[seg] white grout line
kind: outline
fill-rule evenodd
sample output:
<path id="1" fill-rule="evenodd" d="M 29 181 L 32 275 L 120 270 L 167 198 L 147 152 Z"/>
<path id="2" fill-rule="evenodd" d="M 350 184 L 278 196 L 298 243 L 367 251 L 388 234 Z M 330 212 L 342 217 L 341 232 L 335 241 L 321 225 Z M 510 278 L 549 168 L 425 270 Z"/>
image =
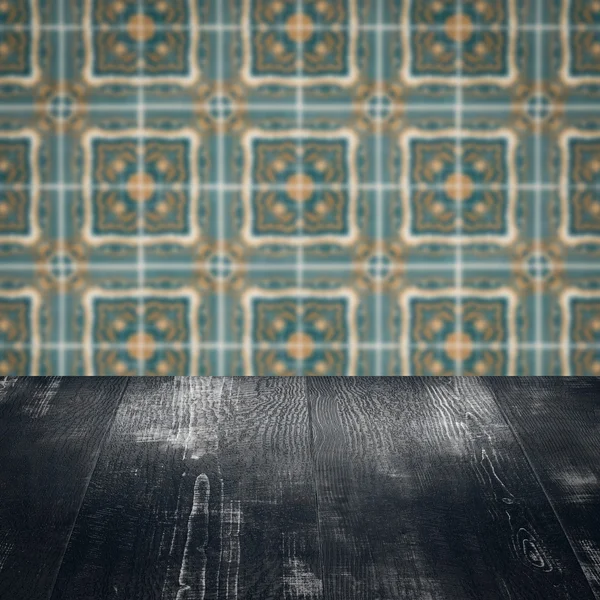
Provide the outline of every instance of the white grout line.
<path id="1" fill-rule="evenodd" d="M 535 249 L 540 254 L 542 250 L 542 225 L 543 213 L 541 184 L 542 180 L 542 130 L 539 115 L 540 105 L 539 96 L 536 100 L 537 113 L 535 123 L 535 150 L 534 154 L 535 184 L 535 209 L 534 213 L 535 225 Z M 538 95 L 542 92 L 542 32 L 540 26 L 542 19 L 544 0 L 537 0 L 536 5 L 536 28 L 535 32 L 536 56 L 535 90 Z M 543 288 L 541 264 L 538 258 L 536 262 L 537 277 L 535 288 L 535 313 L 535 334 L 536 342 L 539 346 L 543 340 Z M 536 351 L 535 360 L 535 375 L 543 375 L 543 357 L 541 351 Z"/>
<path id="2" fill-rule="evenodd" d="M 462 151 L 462 121 L 463 101 L 462 86 L 457 84 L 455 99 L 455 131 L 456 135 L 455 148 L 455 171 L 458 175 L 458 183 L 454 198 L 456 214 L 455 234 L 460 243 L 456 243 L 455 266 L 456 309 L 455 362 L 455 375 L 462 375 L 463 369 L 463 362 L 461 350 L 461 343 L 463 330 L 462 307 L 462 281 L 463 277 L 462 268 L 462 243 L 463 231 L 462 220 L 463 216 L 461 195 L 462 189 L 462 174 L 463 170 Z M 456 65 L 458 82 L 462 79 L 463 71 L 463 43 L 460 33 L 462 24 L 463 8 L 462 0 L 458 0 L 456 14 L 458 18 L 456 33 L 458 38 L 456 49 Z"/>
<path id="3" fill-rule="evenodd" d="M 145 328 L 145 303 L 142 291 L 145 287 L 145 268 L 144 264 L 145 254 L 143 239 L 145 235 L 145 202 L 138 197 L 137 204 L 137 258 L 138 262 L 137 279 L 139 293 L 137 307 L 138 312 L 137 329 L 137 350 L 138 354 L 137 361 L 138 376 L 144 375 L 146 363 L 144 346 Z M 145 97 L 143 84 L 138 83 L 137 96 L 137 127 L 138 141 L 137 146 L 138 156 L 137 161 L 138 177 L 136 182 L 138 195 L 143 198 L 144 188 L 142 181 L 142 175 L 145 170 L 144 154 L 145 150 L 144 134 L 145 124 Z M 138 26 L 138 38 L 137 42 L 138 58 L 137 78 L 141 81 L 144 75 L 145 67 L 144 57 L 145 47 L 143 24 L 142 16 L 144 15 L 144 0 L 138 0 L 137 9 L 139 19 Z"/>
<path id="4" fill-rule="evenodd" d="M 376 229 L 375 237 L 376 247 L 383 244 L 384 237 L 384 217 L 383 208 L 384 202 L 382 185 L 383 181 L 383 153 L 382 102 L 384 75 L 383 62 L 384 58 L 383 5 L 384 0 L 377 0 L 377 23 L 379 27 L 377 31 L 376 60 L 376 68 L 375 85 L 378 95 L 376 129 L 377 142 L 376 147 L 376 205 L 375 209 Z M 376 282 L 375 331 L 375 338 L 378 345 L 375 360 L 375 371 L 374 375 L 379 376 L 383 375 L 383 359 L 381 347 L 383 340 L 383 281 L 378 269 L 378 277 Z"/>
<path id="5" fill-rule="evenodd" d="M 226 200 L 225 183 L 225 139 L 224 112 L 225 108 L 223 104 L 224 92 L 224 62 L 225 40 L 223 33 L 223 2 L 219 1 L 216 3 L 217 17 L 217 79 L 216 83 L 219 100 L 219 117 L 217 125 L 217 161 L 218 165 L 217 202 L 217 249 L 219 253 L 219 265 L 222 266 L 223 249 L 225 237 L 225 204 Z M 220 275 L 217 284 L 218 305 L 217 312 L 217 336 L 219 344 L 223 345 L 225 341 L 225 322 L 226 312 L 225 299 L 225 285 L 222 270 L 218 270 Z M 225 375 L 225 357 L 223 348 L 219 346 L 217 358 L 217 375 Z"/>
<path id="6" fill-rule="evenodd" d="M 175 261 L 171 262 L 144 261 L 145 270 L 159 269 L 192 273 L 215 268 L 211 263 L 191 259 L 190 262 Z M 304 271 L 323 271 L 327 272 L 365 270 L 370 266 L 368 261 L 341 261 L 339 262 L 303 262 L 299 268 Z M 390 272 L 400 273 L 405 272 L 419 272 L 449 271 L 449 263 L 429 259 L 425 256 L 418 257 L 422 262 L 389 264 Z M 138 261 L 130 264 L 121 260 L 117 262 L 80 262 L 74 261 L 70 264 L 77 270 L 92 272 L 97 271 L 133 272 L 138 270 Z M 480 262 L 462 262 L 462 271 L 497 271 L 505 273 L 511 273 L 520 266 L 525 271 L 529 268 L 526 260 L 520 264 L 513 262 L 489 262 L 484 259 Z M 288 271 L 291 265 L 283 258 L 280 264 L 271 262 L 267 263 L 256 262 L 250 263 L 232 263 L 231 268 L 239 272 Z M 31 263 L 9 262 L 4 263 L 0 259 L 0 273 L 13 271 L 34 272 L 41 270 L 51 271 L 53 267 L 50 262 Z M 600 274 L 600 261 L 580 262 L 569 261 L 554 263 L 549 259 L 550 266 L 560 265 L 562 271 L 582 270 Z"/>
<path id="7" fill-rule="evenodd" d="M 423 101 L 420 97 L 400 103 L 393 102 L 389 105 L 391 111 L 401 111 L 405 113 L 445 113 L 452 114 L 456 111 L 454 105 L 441 101 L 437 103 Z M 304 113 L 333 113 L 339 117 L 352 112 L 368 110 L 369 105 L 365 103 L 357 103 L 352 101 L 324 103 L 308 101 L 303 107 Z M 193 119 L 189 111 L 210 111 L 213 107 L 208 103 L 191 101 L 171 102 L 150 101 L 145 104 L 146 111 L 165 111 L 171 113 L 181 112 L 186 118 Z M 503 111 L 512 113 L 516 111 L 528 111 L 530 107 L 527 103 L 516 103 L 508 101 L 483 103 L 466 101 L 463 106 L 464 111 L 492 114 Z M 295 102 L 284 98 L 281 102 L 266 102 L 232 103 L 231 108 L 238 112 L 259 112 L 270 113 L 274 112 L 289 113 L 294 111 Z M 110 103 L 92 101 L 86 104 L 75 102 L 71 103 L 72 109 L 85 112 L 124 113 L 136 111 L 137 104 L 125 101 Z M 551 103 L 547 106 L 550 111 L 564 111 L 568 113 L 591 113 L 595 116 L 600 115 L 600 103 L 579 103 L 575 104 Z M 48 103 L 20 103 L 3 102 L 0 106 L 0 114 L 15 112 L 22 114 L 45 111 Z M 465 88 L 456 77 L 449 77 L 447 84 L 448 92 L 458 85 Z M 139 82 L 135 87 L 140 86 L 145 87 L 144 82 Z M 418 92 L 420 88 L 416 86 L 414 90 Z M 408 86 L 407 90 L 413 89 Z"/>
<path id="8" fill-rule="evenodd" d="M 304 124 L 303 116 L 304 112 L 304 94 L 301 80 L 303 73 L 304 47 L 302 19 L 297 18 L 296 25 L 296 34 L 298 38 L 296 42 L 296 76 L 297 80 L 296 93 L 296 126 L 298 130 L 302 131 Z M 304 370 L 304 356 L 303 341 L 304 321 L 303 308 L 304 304 L 302 296 L 298 294 L 296 301 L 297 316 L 296 327 L 296 337 L 300 344 L 297 353 L 295 366 L 297 375 L 302 375 Z M 304 285 L 303 273 L 304 253 L 303 246 L 299 244 L 296 251 L 296 287 L 302 289 Z M 302 137 L 298 137 L 297 146 L 297 174 L 301 176 L 304 174 L 303 143 Z M 304 207 L 303 202 L 299 202 L 300 208 L 300 215 L 297 227 L 297 235 L 304 237 Z M 304 0 L 296 0 L 296 13 L 298 17 L 304 14 Z M 298 192 L 302 195 L 304 178 L 300 176 L 300 184 Z"/>
<path id="9" fill-rule="evenodd" d="M 189 184 L 163 184 L 157 183 L 150 186 L 142 184 L 137 188 L 143 191 L 147 190 L 172 192 L 179 191 L 198 190 L 212 192 L 226 191 L 239 192 L 246 190 L 267 192 L 272 191 L 285 191 L 289 188 L 283 184 L 272 184 L 258 185 L 202 183 L 194 187 Z M 405 185 L 390 183 L 360 183 L 355 186 L 343 184 L 313 184 L 314 191 L 339 191 L 354 189 L 364 192 L 393 191 L 444 191 L 446 188 L 445 184 L 432 184 L 428 183 Z M 127 191 L 127 184 L 103 184 L 87 186 L 80 184 L 63 184 L 57 183 L 36 185 L 26 184 L 0 184 L 0 190 L 6 190 L 17 191 L 31 189 L 42 191 L 82 191 L 87 188 L 96 191 Z M 504 184 L 480 184 L 474 183 L 472 187 L 473 191 L 489 192 L 514 190 L 527 192 L 540 190 L 557 192 L 563 189 L 562 184 L 545 184 L 525 183 L 512 186 Z M 595 191 L 600 192 L 600 184 L 574 184 L 567 187 L 572 191 Z"/>
<path id="10" fill-rule="evenodd" d="M 58 183 L 57 187 L 58 199 L 57 215 L 58 223 L 58 247 L 61 257 L 59 272 L 59 296 L 58 327 L 58 375 L 66 374 L 66 357 L 64 348 L 67 324 L 66 313 L 66 272 L 62 253 L 65 252 L 65 230 L 66 214 L 65 191 L 65 128 L 63 119 L 64 99 L 66 88 L 65 82 L 66 60 L 65 33 L 64 29 L 59 29 L 57 56 L 58 60 L 58 91 L 60 96 L 58 125 L 57 132 L 57 145 Z M 64 23 L 65 5 L 66 0 L 59 0 L 58 5 L 60 23 Z"/>
<path id="11" fill-rule="evenodd" d="M 252 343 L 248 346 L 242 342 L 206 342 L 201 343 L 179 342 L 164 343 L 158 342 L 153 343 L 153 350 L 204 350 L 219 351 L 222 347 L 226 351 L 243 351 L 249 348 L 251 351 L 260 350 L 287 350 L 291 347 L 301 349 L 301 344 L 277 343 Z M 580 343 L 545 342 L 541 344 L 534 342 L 529 342 L 511 344 L 499 342 L 481 343 L 473 342 L 467 346 L 460 344 L 458 348 L 467 347 L 471 350 L 499 351 L 554 351 L 567 349 L 574 350 L 592 350 L 600 352 L 600 343 Z M 354 344 L 341 343 L 332 343 L 326 344 L 314 342 L 314 350 L 354 350 L 377 352 L 380 348 L 384 351 L 406 351 L 407 346 L 399 342 L 358 342 Z M 94 351 L 129 350 L 130 346 L 125 343 L 104 343 L 86 344 L 74 342 L 65 342 L 64 347 L 68 351 L 89 349 Z M 37 344 L 0 342 L 0 349 L 27 349 L 58 350 L 61 346 L 56 343 L 41 343 Z M 423 351 L 431 350 L 446 351 L 449 346 L 443 342 L 436 343 L 423 342 L 408 344 L 408 348 Z"/>
<path id="12" fill-rule="evenodd" d="M 351 27 L 353 31 L 362 32 L 396 32 L 401 35 L 404 31 L 429 32 L 446 32 L 446 26 L 441 24 L 405 24 L 401 22 L 397 24 L 385 22 L 381 28 L 377 24 L 359 23 L 355 26 L 347 26 L 339 24 L 331 25 L 323 25 L 315 24 L 311 25 L 311 31 L 345 31 Z M 551 23 L 536 24 L 520 23 L 507 25 L 499 24 L 480 25 L 473 22 L 471 27 L 473 31 L 488 32 L 492 33 L 505 31 L 513 29 L 518 32 L 534 32 L 539 30 L 546 32 L 561 32 L 567 30 L 579 32 L 600 32 L 600 24 L 591 23 L 567 25 Z M 253 31 L 286 32 L 286 25 L 273 24 L 266 27 L 262 24 L 256 25 L 205 23 L 194 26 L 190 24 L 165 24 L 155 23 L 153 28 L 157 31 L 176 32 L 196 31 L 201 32 L 214 32 L 224 31 L 232 32 Z M 128 25 L 111 24 L 107 25 L 86 25 L 74 23 L 42 23 L 35 26 L 36 31 L 45 32 L 80 32 L 89 31 L 112 32 L 128 31 Z M 1 24 L 0 31 L 27 31 L 33 29 L 30 24 Z M 297 28 L 302 32 L 307 28 L 301 25 Z"/>

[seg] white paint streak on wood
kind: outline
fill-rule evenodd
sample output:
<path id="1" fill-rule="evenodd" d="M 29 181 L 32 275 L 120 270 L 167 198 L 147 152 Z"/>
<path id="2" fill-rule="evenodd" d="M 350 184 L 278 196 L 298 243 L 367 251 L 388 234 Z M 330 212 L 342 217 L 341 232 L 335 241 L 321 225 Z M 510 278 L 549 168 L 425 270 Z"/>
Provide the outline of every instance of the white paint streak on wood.
<path id="1" fill-rule="evenodd" d="M 219 558 L 217 567 L 216 586 L 216 596 L 217 600 L 220 598 L 219 592 L 220 588 L 220 575 L 222 558 L 223 548 L 223 522 L 222 518 L 223 512 L 223 500 L 224 490 L 223 479 L 219 477 L 219 541 L 220 545 L 219 552 Z"/>
<path id="2" fill-rule="evenodd" d="M 0 402 L 4 401 L 8 397 L 8 393 L 17 382 L 19 378 L 16 376 L 4 376 L 0 381 Z"/>
<path id="3" fill-rule="evenodd" d="M 440 426 L 441 430 L 437 433 L 436 437 L 441 443 L 443 434 L 443 453 L 461 458 L 460 457 L 464 456 L 464 443 L 462 437 L 463 433 L 460 420 L 453 412 L 449 404 L 448 399 L 449 395 L 447 391 L 435 385 L 427 385 L 426 390 L 431 399 L 433 405 L 436 409 L 439 415 L 437 420 L 431 420 L 430 425 L 432 427 Z"/>
<path id="4" fill-rule="evenodd" d="M 41 390 L 35 392 L 30 400 L 31 404 L 24 406 L 23 411 L 30 416 L 35 419 L 44 417 L 47 413 L 50 407 L 50 403 L 55 397 L 61 382 L 62 377 L 51 377 L 44 381 Z"/>
<path id="5" fill-rule="evenodd" d="M 193 501 L 187 524 L 187 534 L 179 579 L 180 588 L 177 594 L 177 600 L 204 600 L 206 585 L 206 546 L 208 539 L 208 505 L 210 493 L 210 487 L 208 478 L 205 474 L 201 474 L 196 479 L 194 486 Z M 197 576 L 199 581 L 194 581 Z M 201 542 L 201 546 L 196 545 Z"/>
<path id="6" fill-rule="evenodd" d="M 222 538 L 224 542 L 223 555 L 227 565 L 225 600 L 237 600 L 238 594 L 239 565 L 240 555 L 240 544 L 239 537 L 242 514 L 239 501 L 233 500 L 229 502 L 229 507 L 223 512 L 222 517 L 223 521 L 226 525 L 226 537 Z"/>
<path id="7" fill-rule="evenodd" d="M 171 423 L 167 426 L 159 421 L 151 422 L 149 426 L 137 433 L 136 440 L 140 442 L 164 442 L 184 449 L 184 458 L 198 458 L 206 454 L 216 454 L 218 450 L 218 424 L 222 390 L 224 382 L 222 377 L 174 377 L 175 392 L 168 394 L 171 398 L 171 408 L 167 410 L 172 416 Z M 172 390 L 172 385 L 165 388 L 167 393 Z"/>
<path id="8" fill-rule="evenodd" d="M 224 378 L 214 377 L 210 378 L 187 378 L 191 385 L 190 394 L 190 425 L 186 442 L 186 447 L 190 450 L 192 458 L 210 454 L 218 455 L 219 418 L 224 382 Z"/>
<path id="9" fill-rule="evenodd" d="M 512 492 L 507 488 L 504 482 L 498 475 L 494 466 L 487 453 L 485 448 L 481 448 L 481 461 L 480 463 L 490 480 L 490 484 L 493 485 L 493 481 L 491 481 L 492 476 L 500 486 L 504 492 L 504 496 L 502 497 L 502 501 L 507 504 L 512 504 L 515 502 L 516 498 Z"/>
<path id="10" fill-rule="evenodd" d="M 173 529 L 169 553 L 171 557 L 173 555 L 176 538 L 177 530 L 176 525 Z M 180 511 L 181 495 L 181 484 L 178 492 L 178 496 L 176 504 L 176 514 L 178 515 Z M 165 584 L 166 586 L 166 581 Z"/>
<path id="11" fill-rule="evenodd" d="M 564 471 L 554 478 L 570 487 L 579 488 L 597 487 L 600 483 L 600 481 L 597 476 L 593 471 L 589 470 L 585 472 L 583 467 L 581 467 L 576 470 L 568 471 Z"/>
<path id="12" fill-rule="evenodd" d="M 282 551 L 284 563 L 283 568 L 283 584 L 284 598 L 302 598 L 306 600 L 320 600 L 323 596 L 323 585 L 321 580 L 313 573 L 308 564 L 307 564 L 296 556 L 296 535 L 282 533 Z"/>
<path id="13" fill-rule="evenodd" d="M 175 377 L 174 382 L 174 391 L 171 395 L 171 407 L 169 413 L 173 416 L 169 427 L 156 427 L 137 437 L 138 441 L 158 441 L 167 443 L 174 447 L 183 449 L 182 459 L 198 459 L 207 454 L 218 455 L 218 420 L 224 379 L 216 377 L 199 378 L 195 377 Z M 204 472 L 195 479 L 192 504 L 187 522 L 187 536 L 183 553 L 179 576 L 179 585 L 183 586 L 177 592 L 176 600 L 202 600 L 205 593 L 207 557 L 205 548 L 208 540 L 208 532 L 210 484 L 208 476 Z M 181 506 L 182 490 L 185 486 L 183 479 L 179 491 L 176 508 L 176 516 L 170 548 L 170 557 L 177 551 L 176 544 L 186 517 L 181 514 L 186 508 Z M 219 491 L 222 503 L 223 481 L 219 480 Z M 167 580 L 163 589 L 163 597 L 167 588 Z"/>
<path id="14" fill-rule="evenodd" d="M 9 557 L 15 546 L 13 542 L 7 539 L 9 537 L 8 533 L 5 533 L 0 544 L 0 572 L 1 572 L 8 557 Z"/>
<path id="15" fill-rule="evenodd" d="M 225 553 L 230 551 L 224 536 L 225 509 L 224 488 L 224 480 L 219 478 L 220 486 L 219 523 L 219 541 L 220 545 L 216 579 L 217 585 L 216 596 L 217 600 L 221 600 L 221 565 L 223 561 Z M 230 409 L 229 404 L 233 396 L 235 378 L 227 378 L 228 387 L 227 391 L 223 390 L 226 399 L 221 408 L 223 412 L 228 413 Z M 227 566 L 227 573 L 225 581 L 225 598 L 227 599 L 229 583 L 229 563 Z M 236 398 L 239 393 L 239 387 L 236 388 Z M 225 418 L 225 423 L 228 421 Z M 222 432 L 225 436 L 225 431 Z"/>
<path id="16" fill-rule="evenodd" d="M 582 568 L 588 580 L 589 581 L 594 584 L 594 589 L 600 588 L 600 548 L 593 540 L 581 540 L 580 546 L 584 553 L 587 560 L 581 563 Z"/>

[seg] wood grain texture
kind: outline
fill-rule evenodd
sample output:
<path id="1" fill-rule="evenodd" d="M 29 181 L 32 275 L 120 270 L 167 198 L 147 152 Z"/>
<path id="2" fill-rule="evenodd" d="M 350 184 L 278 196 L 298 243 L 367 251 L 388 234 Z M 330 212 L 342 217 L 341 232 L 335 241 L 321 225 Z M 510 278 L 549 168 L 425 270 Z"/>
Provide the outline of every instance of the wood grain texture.
<path id="1" fill-rule="evenodd" d="M 480 382 L 465 379 L 367 378 L 309 378 L 307 386 L 313 436 L 325 599 L 347 600 L 400 598 L 429 599 L 525 599 L 594 598 L 560 525 L 518 443 L 490 394 Z"/>
<path id="2" fill-rule="evenodd" d="M 591 599 L 598 590 L 600 517 L 599 379 L 357 378 L 183 378 L 0 378 L 0 598 L 71 600 L 246 600 L 515 599 Z"/>
<path id="3" fill-rule="evenodd" d="M 557 513 L 596 596 L 600 599 L 600 378 L 559 378 L 541 377 L 537 378 L 489 378 L 485 382 L 495 395 L 499 405 L 510 422 Z"/>
<path id="4" fill-rule="evenodd" d="M 319 558 L 317 510 L 310 442 L 309 418 L 304 378 L 248 377 L 229 379 L 223 405 L 219 442 L 224 502 L 235 518 L 228 517 L 223 524 L 240 537 L 230 538 L 233 552 L 225 553 L 220 569 L 228 574 L 229 582 L 226 593 L 218 597 L 230 600 L 280 600 L 284 599 L 317 600 L 323 598 Z M 239 533 L 227 520 L 239 523 Z"/>
<path id="5" fill-rule="evenodd" d="M 212 419 L 220 401 L 223 380 L 215 378 L 134 378 L 131 382 L 118 410 L 111 433 L 92 478 L 60 570 L 52 597 L 79 599 L 125 598 L 129 600 L 163 598 L 191 599 L 200 598 L 202 562 L 206 554 L 206 473 L 215 468 L 215 458 L 210 452 L 214 438 Z M 203 461 L 196 459 L 196 451 L 206 451 L 208 457 Z"/>
<path id="6" fill-rule="evenodd" d="M 110 427 L 127 380 L 123 378 L 7 378 L 0 383 L 0 598 L 36 600 L 48 598 L 74 523 L 105 436 Z"/>
<path id="7" fill-rule="evenodd" d="M 232 600 L 243 599 L 320 598 L 316 509 L 309 441 L 308 414 L 302 379 L 254 378 L 175 378 L 134 380 L 118 411 L 110 440 L 98 463 L 78 519 L 53 594 L 54 600 L 107 599 Z"/>

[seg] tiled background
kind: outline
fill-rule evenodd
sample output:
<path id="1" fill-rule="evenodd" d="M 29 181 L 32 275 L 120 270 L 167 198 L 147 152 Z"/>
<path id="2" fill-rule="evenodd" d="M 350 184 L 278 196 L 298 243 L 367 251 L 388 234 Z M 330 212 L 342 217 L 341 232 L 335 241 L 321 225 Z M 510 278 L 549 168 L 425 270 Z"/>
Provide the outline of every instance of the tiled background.
<path id="1" fill-rule="evenodd" d="M 600 374 L 600 0 L 0 0 L 0 374 Z"/>

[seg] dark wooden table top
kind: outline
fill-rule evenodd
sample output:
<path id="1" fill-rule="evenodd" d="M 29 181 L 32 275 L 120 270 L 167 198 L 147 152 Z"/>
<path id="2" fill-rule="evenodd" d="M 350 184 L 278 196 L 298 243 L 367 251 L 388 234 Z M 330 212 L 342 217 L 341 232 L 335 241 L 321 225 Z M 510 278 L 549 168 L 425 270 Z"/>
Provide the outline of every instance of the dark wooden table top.
<path id="1" fill-rule="evenodd" d="M 191 378 L 0 378 L 0 600 L 156 599 L 183 600 L 302 599 L 376 600 L 393 599 L 600 599 L 600 378 Z"/>

